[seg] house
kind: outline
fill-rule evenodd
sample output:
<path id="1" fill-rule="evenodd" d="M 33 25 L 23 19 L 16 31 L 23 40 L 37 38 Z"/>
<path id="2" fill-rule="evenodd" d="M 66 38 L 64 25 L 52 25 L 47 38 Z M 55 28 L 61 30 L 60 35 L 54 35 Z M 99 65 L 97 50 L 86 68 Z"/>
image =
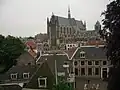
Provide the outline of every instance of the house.
<path id="1" fill-rule="evenodd" d="M 0 88 L 7 90 L 39 90 L 52 90 L 53 86 L 56 82 L 55 81 L 56 75 L 59 76 L 63 76 L 67 78 L 67 77 L 71 71 L 70 67 L 69 69 L 70 64 L 69 60 L 68 62 L 68 57 L 66 55 L 59 52 L 57 55 L 57 52 L 54 56 L 54 53 L 44 54 L 40 55 L 36 62 L 37 63 L 32 63 L 32 58 L 34 61 L 33 57 L 29 58 L 24 57 L 28 54 L 24 54 L 17 60 L 19 60 L 16 66 L 14 66 L 7 71 L 6 73 L 0 74 Z"/>
<path id="2" fill-rule="evenodd" d="M 58 74 L 63 73 L 65 74 L 65 71 L 68 69 L 68 70 L 67 74 L 69 71 L 70 73 L 72 69 L 71 70 L 70 67 L 72 68 L 71 63 L 71 60 L 70 62 L 66 54 L 62 52 L 58 51 L 57 52 L 53 51 L 51 52 L 48 53 L 50 54 L 47 54 L 48 52 L 46 54 L 42 54 L 38 59 L 36 62 L 36 64 L 42 63 L 41 62 L 46 60 L 46 61 L 48 64 L 53 74 L 55 75 L 55 63 L 56 65 Z M 67 68 L 66 68 L 62 65 L 66 65 L 64 64 L 70 65 L 69 68 Z"/>
<path id="3" fill-rule="evenodd" d="M 68 65 L 71 67 L 72 67 L 70 62 L 68 60 L 68 56 L 67 58 L 66 54 L 64 54 L 58 51 L 56 51 L 58 52 L 54 51 L 49 52 L 51 51 L 48 52 L 43 54 L 37 59 L 36 64 L 36 65 L 40 66 L 39 65 L 43 64 L 36 72 L 31 79 L 25 86 L 23 89 L 23 90 L 27 90 L 31 89 L 34 90 L 34 89 L 36 90 L 41 89 L 50 90 L 54 87 L 53 86 L 56 82 L 56 74 L 59 78 L 59 76 L 64 76 L 67 81 L 68 74 L 72 71 L 69 70 L 73 69 L 65 66 Z M 43 81 L 44 79 L 44 83 Z M 41 86 L 40 84 L 41 82 Z"/>
<path id="4" fill-rule="evenodd" d="M 50 68 L 49 70 L 48 63 L 45 61 L 44 60 L 41 64 L 35 65 L 29 64 L 25 65 L 27 64 L 23 65 L 18 65 L 14 66 L 11 68 L 5 73 L 0 75 L 0 87 L 6 90 L 18 90 L 16 89 L 23 90 L 27 90 L 32 89 L 32 90 L 36 89 L 34 90 L 38 89 L 51 90 L 51 89 L 53 86 L 54 78 L 53 73 L 52 75 Z"/>
<path id="5" fill-rule="evenodd" d="M 105 81 L 108 77 L 108 70 L 109 72 L 107 57 L 105 55 L 104 47 L 103 45 L 100 45 L 96 46 L 84 46 L 78 47 L 72 57 L 73 62 L 74 62 L 73 66 L 75 74 L 76 89 L 79 90 L 84 90 L 84 85 L 85 87 L 89 86 L 90 88 L 95 87 L 99 87 L 100 89 L 101 90 L 106 90 L 107 86 L 106 80 L 105 82 L 104 79 Z"/>
<path id="6" fill-rule="evenodd" d="M 6 90 L 17 90 L 15 89 L 21 90 L 24 83 L 27 82 L 30 77 L 31 77 L 35 70 L 35 67 L 32 66 L 35 66 L 35 59 L 27 52 L 23 52 L 25 53 L 21 54 L 17 60 L 17 65 L 10 68 L 6 73 L 0 74 L 0 88 L 4 88 Z"/>

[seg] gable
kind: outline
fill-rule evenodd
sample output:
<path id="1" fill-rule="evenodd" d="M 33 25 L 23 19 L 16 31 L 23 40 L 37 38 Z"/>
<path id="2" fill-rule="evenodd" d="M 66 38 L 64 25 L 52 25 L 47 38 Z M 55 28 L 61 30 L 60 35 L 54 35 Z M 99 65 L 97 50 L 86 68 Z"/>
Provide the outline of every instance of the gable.
<path id="1" fill-rule="evenodd" d="M 56 60 L 58 72 L 64 72 L 64 70 L 63 65 L 65 61 L 68 61 L 68 59 L 67 55 L 63 54 L 58 54 L 54 56 L 53 54 L 47 54 L 49 55 L 44 55 L 40 57 L 40 59 L 36 62 L 38 63 L 42 63 L 40 62 L 46 61 L 47 62 L 49 67 L 54 75 L 55 72 L 55 60 Z"/>
<path id="2" fill-rule="evenodd" d="M 54 77 L 50 69 L 49 68 L 48 64 L 45 62 L 37 69 L 37 70 L 33 75 L 29 82 L 23 87 L 25 88 L 38 89 L 39 89 L 38 80 L 39 77 L 47 77 L 47 89 L 51 89 L 53 85 L 54 81 Z"/>

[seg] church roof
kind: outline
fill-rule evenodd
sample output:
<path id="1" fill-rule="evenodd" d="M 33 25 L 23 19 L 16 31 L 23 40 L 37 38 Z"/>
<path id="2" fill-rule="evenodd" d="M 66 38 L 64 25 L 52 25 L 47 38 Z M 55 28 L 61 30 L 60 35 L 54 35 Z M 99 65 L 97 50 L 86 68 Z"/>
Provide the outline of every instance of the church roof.
<path id="1" fill-rule="evenodd" d="M 85 29 L 85 27 L 82 21 L 81 20 L 79 21 L 80 20 L 75 20 L 75 18 L 67 18 L 59 16 L 55 16 L 55 19 L 58 20 L 58 24 L 62 26 L 62 25 L 65 26 L 71 26 L 76 30 Z"/>

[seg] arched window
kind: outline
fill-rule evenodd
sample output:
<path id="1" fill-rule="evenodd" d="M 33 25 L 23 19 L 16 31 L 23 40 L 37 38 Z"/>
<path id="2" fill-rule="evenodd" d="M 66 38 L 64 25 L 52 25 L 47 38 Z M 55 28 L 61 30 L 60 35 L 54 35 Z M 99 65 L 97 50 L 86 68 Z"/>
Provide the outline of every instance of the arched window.
<path id="1" fill-rule="evenodd" d="M 68 28 L 67 26 L 67 35 L 69 33 Z"/>
<path id="2" fill-rule="evenodd" d="M 71 27 L 70 30 L 70 35 L 72 31 L 71 32 Z"/>
<path id="3" fill-rule="evenodd" d="M 60 33 L 62 33 L 62 27 L 60 27 Z"/>
<path id="4" fill-rule="evenodd" d="M 65 33 L 65 26 L 64 28 L 64 35 Z"/>

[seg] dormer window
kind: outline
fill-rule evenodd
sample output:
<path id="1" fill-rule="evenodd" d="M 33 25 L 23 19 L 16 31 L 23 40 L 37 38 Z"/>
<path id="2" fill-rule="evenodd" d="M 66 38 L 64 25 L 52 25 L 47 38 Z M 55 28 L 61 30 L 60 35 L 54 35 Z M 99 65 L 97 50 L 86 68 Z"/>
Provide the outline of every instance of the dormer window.
<path id="1" fill-rule="evenodd" d="M 38 79 L 38 83 L 40 89 L 42 86 L 42 88 L 46 88 L 47 86 L 47 77 L 41 77 L 39 78 Z"/>
<path id="2" fill-rule="evenodd" d="M 17 79 L 17 73 L 13 73 L 15 74 L 11 74 L 11 79 Z"/>
<path id="3" fill-rule="evenodd" d="M 29 77 L 29 73 L 23 73 L 23 77 L 24 79 L 28 79 Z"/>
<path id="4" fill-rule="evenodd" d="M 83 51 L 81 52 L 80 53 L 80 58 L 85 58 L 85 52 Z"/>

